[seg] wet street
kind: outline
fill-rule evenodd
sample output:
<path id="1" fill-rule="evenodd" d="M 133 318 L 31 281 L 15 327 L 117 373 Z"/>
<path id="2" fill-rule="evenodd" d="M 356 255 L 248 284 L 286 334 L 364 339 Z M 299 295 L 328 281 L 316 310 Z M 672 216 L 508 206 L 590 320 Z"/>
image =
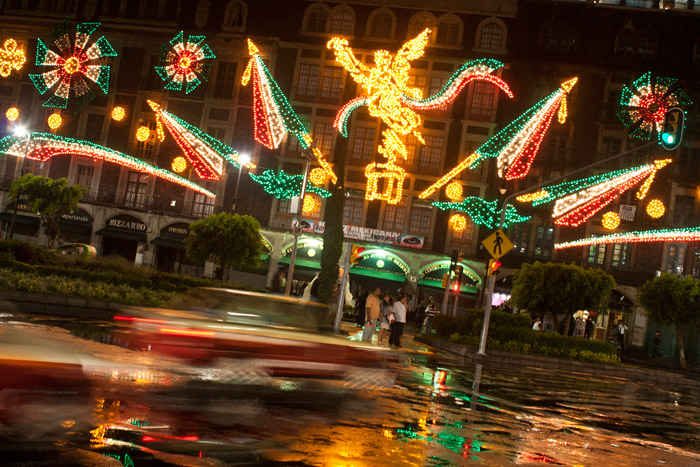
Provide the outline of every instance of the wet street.
<path id="1" fill-rule="evenodd" d="M 82 362 L 87 385 L 84 390 L 67 391 L 53 386 L 29 395 L 0 394 L 0 462 L 11 465 L 200 466 L 239 465 L 319 466 L 365 466 L 552 465 L 589 466 L 700 465 L 700 386 L 668 387 L 656 383 L 511 367 L 500 367 L 443 354 L 412 342 L 390 369 L 396 377 L 394 387 L 381 389 L 350 387 L 339 382 L 309 382 L 251 377 L 243 381 L 234 361 L 208 366 L 186 365 L 174 359 L 128 349 L 114 335 L 113 323 L 48 320 L 2 314 L 0 318 L 0 342 L 12 336 L 39 340 L 48 348 L 71 352 Z"/>

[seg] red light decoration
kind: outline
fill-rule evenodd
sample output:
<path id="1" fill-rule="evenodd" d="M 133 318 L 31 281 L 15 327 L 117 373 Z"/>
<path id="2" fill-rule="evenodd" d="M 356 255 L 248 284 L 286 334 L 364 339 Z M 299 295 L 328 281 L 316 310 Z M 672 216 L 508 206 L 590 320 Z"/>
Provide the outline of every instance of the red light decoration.
<path id="1" fill-rule="evenodd" d="M 554 245 L 554 249 L 561 249 L 575 247 L 581 247 L 595 245 L 603 245 L 621 243 L 638 243 L 661 242 L 676 242 L 680 243 L 700 241 L 700 227 L 685 229 L 668 229 L 645 231 L 638 231 L 612 234 L 603 236 L 585 238 L 569 242 L 558 243 Z"/>

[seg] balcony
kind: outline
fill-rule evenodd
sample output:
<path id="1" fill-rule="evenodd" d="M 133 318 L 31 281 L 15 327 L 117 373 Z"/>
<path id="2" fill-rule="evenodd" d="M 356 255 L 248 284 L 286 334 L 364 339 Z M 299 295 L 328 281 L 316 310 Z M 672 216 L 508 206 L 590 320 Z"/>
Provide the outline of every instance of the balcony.
<path id="1" fill-rule="evenodd" d="M 618 285 L 637 286 L 641 286 L 646 282 L 656 277 L 657 270 L 649 270 L 636 268 L 633 270 L 627 270 L 611 269 L 606 271 L 614 277 Z"/>

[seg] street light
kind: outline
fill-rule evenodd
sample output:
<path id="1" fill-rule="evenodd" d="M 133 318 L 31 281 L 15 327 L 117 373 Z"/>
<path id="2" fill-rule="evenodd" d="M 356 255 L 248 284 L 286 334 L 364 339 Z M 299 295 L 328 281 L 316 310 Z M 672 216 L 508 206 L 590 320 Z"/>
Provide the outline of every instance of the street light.
<path id="1" fill-rule="evenodd" d="M 25 136 L 27 137 L 26 143 L 26 147 L 20 173 L 20 179 L 24 174 L 27 157 L 30 150 L 30 146 L 31 132 L 25 126 L 19 125 L 14 128 L 14 134 L 21 138 Z M 11 240 L 13 237 L 15 221 L 17 213 L 21 190 L 18 190 L 17 197 L 11 219 L 9 228 L 6 232 L 5 239 L 8 239 L 8 234 Z"/>
<path id="2" fill-rule="evenodd" d="M 240 182 L 242 172 L 245 166 L 249 164 L 251 159 L 247 154 L 241 154 L 238 158 L 239 168 L 236 186 L 235 189 L 233 203 L 232 207 L 232 211 L 236 211 L 236 207 Z"/>

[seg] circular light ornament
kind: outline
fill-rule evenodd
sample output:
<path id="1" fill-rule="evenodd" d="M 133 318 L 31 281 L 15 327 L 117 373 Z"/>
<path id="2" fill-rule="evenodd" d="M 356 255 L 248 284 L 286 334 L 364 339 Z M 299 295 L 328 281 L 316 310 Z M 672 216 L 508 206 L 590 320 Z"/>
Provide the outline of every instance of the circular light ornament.
<path id="1" fill-rule="evenodd" d="M 306 195 L 303 201 L 303 205 L 302 209 L 303 213 L 309 214 L 317 211 L 319 207 L 319 203 L 316 197 L 310 195 Z"/>
<path id="2" fill-rule="evenodd" d="M 665 213 L 665 206 L 663 202 L 657 199 L 653 199 L 647 204 L 646 211 L 649 216 L 655 219 L 662 217 Z"/>
<path id="3" fill-rule="evenodd" d="M 19 109 L 15 107 L 12 107 L 7 110 L 5 115 L 8 120 L 12 122 L 18 119 L 20 114 Z"/>
<path id="4" fill-rule="evenodd" d="M 316 250 L 312 248 L 310 249 L 309 249 L 307 253 L 309 257 L 314 257 L 316 254 Z"/>
<path id="5" fill-rule="evenodd" d="M 180 156 L 179 156 L 175 158 L 174 158 L 171 164 L 172 170 L 176 173 L 181 173 L 185 171 L 187 167 L 187 161 L 184 157 Z"/>
<path id="6" fill-rule="evenodd" d="M 61 116 L 57 113 L 53 113 L 48 117 L 47 121 L 48 125 L 51 130 L 55 130 L 59 128 L 62 124 L 62 120 Z"/>
<path id="7" fill-rule="evenodd" d="M 148 127 L 144 126 L 142 126 L 138 128 L 136 133 L 136 137 L 138 141 L 143 142 L 147 141 L 150 137 L 151 131 Z"/>
<path id="8" fill-rule="evenodd" d="M 124 119 L 125 115 L 125 110 L 122 106 L 118 106 L 113 108 L 111 115 L 112 119 L 116 121 L 121 121 Z"/>
<path id="9" fill-rule="evenodd" d="M 603 227 L 609 230 L 613 230 L 617 228 L 620 224 L 620 218 L 618 214 L 611 211 L 604 214 L 602 222 Z"/>
<path id="10" fill-rule="evenodd" d="M 382 260 L 380 259 L 376 261 L 376 266 L 381 269 L 382 268 L 384 268 L 385 264 L 386 263 Z"/>
<path id="11" fill-rule="evenodd" d="M 449 220 L 449 224 L 454 232 L 462 232 L 466 229 L 467 225 L 466 219 L 463 215 L 459 214 L 453 214 Z"/>
<path id="12" fill-rule="evenodd" d="M 318 167 L 311 170 L 310 175 L 310 181 L 315 185 L 319 186 L 324 184 L 326 179 L 326 173 L 322 167 Z"/>
<path id="13" fill-rule="evenodd" d="M 72 74 L 76 72 L 80 69 L 80 62 L 77 57 L 73 56 L 70 56 L 65 62 L 63 66 L 63 68 L 64 72 L 68 74 Z"/>
<path id="14" fill-rule="evenodd" d="M 463 194 L 463 188 L 461 184 L 457 182 L 451 182 L 446 188 L 446 194 L 449 199 L 455 201 L 461 198 Z"/>

